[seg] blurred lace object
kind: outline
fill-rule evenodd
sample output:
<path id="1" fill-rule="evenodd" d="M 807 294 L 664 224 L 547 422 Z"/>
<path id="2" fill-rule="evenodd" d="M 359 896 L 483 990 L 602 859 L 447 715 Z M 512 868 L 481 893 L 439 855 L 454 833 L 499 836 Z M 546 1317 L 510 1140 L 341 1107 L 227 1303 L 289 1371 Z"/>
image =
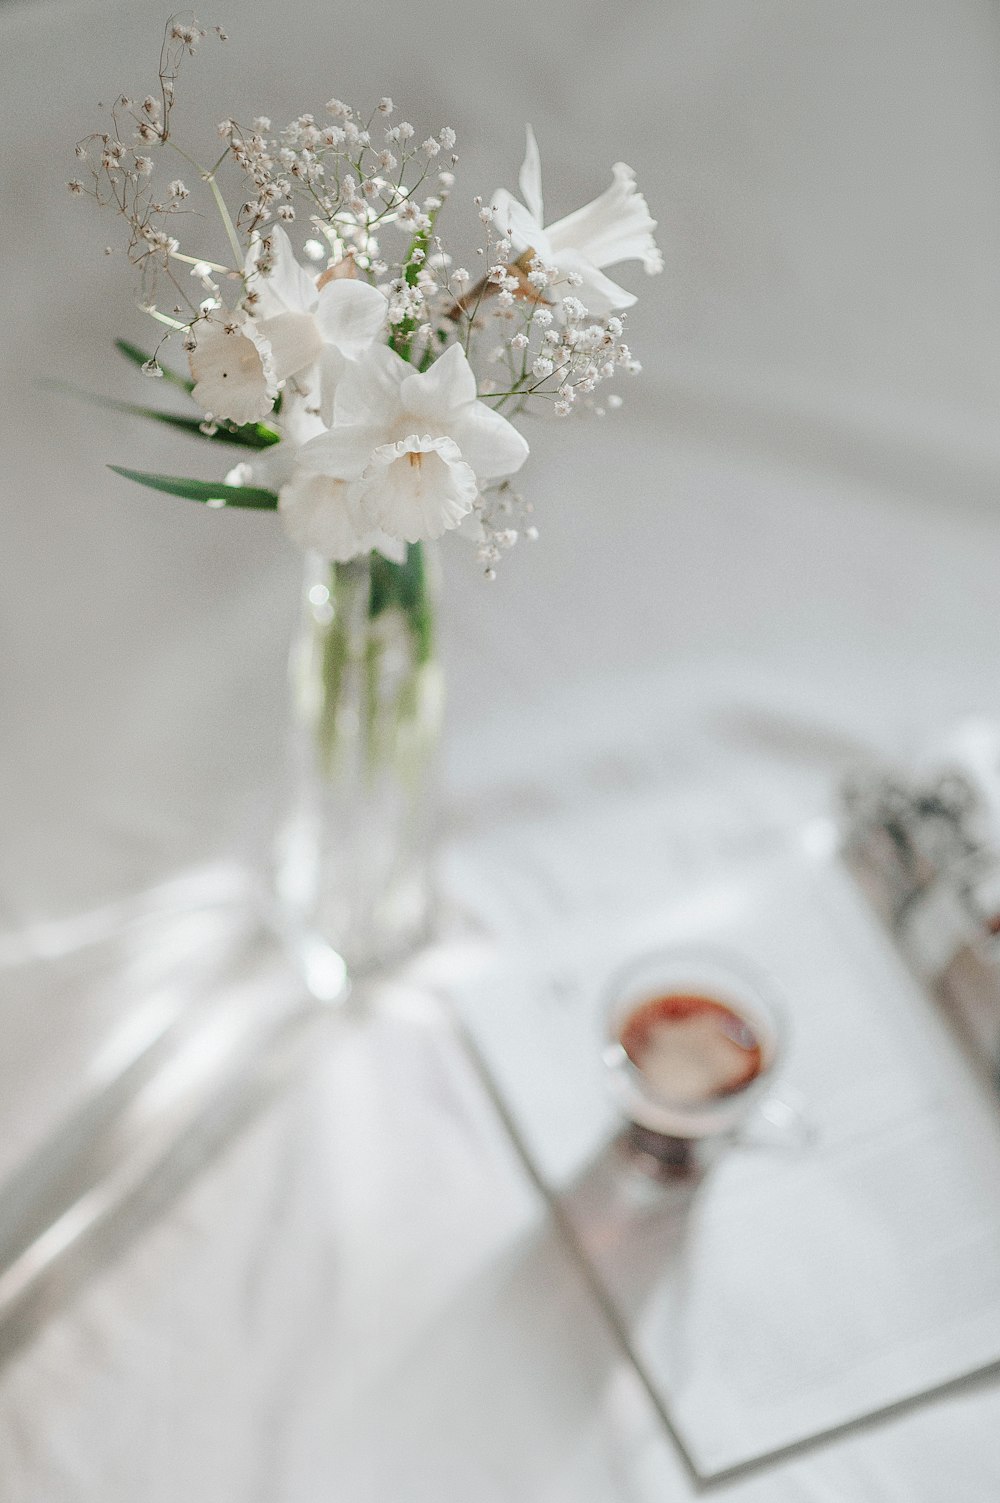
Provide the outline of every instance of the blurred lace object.
<path id="1" fill-rule="evenodd" d="M 937 991 L 994 1081 L 1000 1081 L 1000 722 L 965 721 L 907 768 L 874 767 L 853 773 L 842 789 L 846 859 L 912 967 Z"/>

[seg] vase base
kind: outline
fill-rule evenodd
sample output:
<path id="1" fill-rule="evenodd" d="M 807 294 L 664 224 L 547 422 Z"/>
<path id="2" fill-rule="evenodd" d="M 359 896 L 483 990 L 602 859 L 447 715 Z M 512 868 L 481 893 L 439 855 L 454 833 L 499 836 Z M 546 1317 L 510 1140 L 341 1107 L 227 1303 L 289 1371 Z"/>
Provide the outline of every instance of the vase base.
<path id="1" fill-rule="evenodd" d="M 377 947 L 354 948 L 342 953 L 317 933 L 297 931 L 285 925 L 280 927 L 286 950 L 313 998 L 322 1003 L 337 1007 L 347 1001 L 354 982 L 366 980 L 402 965 L 432 938 L 432 924 L 428 923 Z"/>

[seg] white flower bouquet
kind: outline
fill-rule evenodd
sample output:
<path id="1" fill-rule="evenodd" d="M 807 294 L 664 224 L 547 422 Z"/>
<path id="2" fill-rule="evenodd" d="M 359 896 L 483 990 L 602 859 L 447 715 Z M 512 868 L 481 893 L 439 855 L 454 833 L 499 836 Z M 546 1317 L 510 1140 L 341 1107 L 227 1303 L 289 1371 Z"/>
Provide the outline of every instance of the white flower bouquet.
<path id="1" fill-rule="evenodd" d="M 119 96 L 102 129 L 80 140 L 71 192 L 117 211 L 128 227 L 127 258 L 138 271 L 140 306 L 159 328 L 151 355 L 122 340 L 117 347 L 150 377 L 183 386 L 198 410 L 190 416 L 127 404 L 127 409 L 243 455 L 219 480 L 207 481 L 110 466 L 138 484 L 215 507 L 273 509 L 309 556 L 310 688 L 298 692 L 319 763 L 329 779 L 361 705 L 367 770 L 427 743 L 419 683 L 432 658 L 432 611 L 425 545 L 453 530 L 471 537 L 487 578 L 520 535 L 537 536 L 529 506 L 510 484 L 530 452 L 517 420 L 533 409 L 562 418 L 619 404 L 601 391 L 619 375 L 640 369 L 625 340 L 625 319 L 636 297 L 605 275 L 609 266 L 635 259 L 650 273 L 662 270 L 653 222 L 630 167 L 615 165 L 611 186 L 590 204 L 546 226 L 538 149 L 529 126 L 519 199 L 504 189 L 475 199 L 478 273 L 454 264 L 439 228 L 455 186 L 456 135 L 448 125 L 422 140 L 385 97 L 367 112 L 330 98 L 319 117 L 305 113 L 276 131 L 267 117 L 222 120 L 214 160 L 200 161 L 175 136 L 177 74 L 209 33 L 192 18 L 173 17 L 166 25 L 156 89 L 141 100 Z M 387 690 L 383 670 L 395 628 L 411 662 Z M 171 343 L 186 355 L 190 380 L 166 363 Z"/>

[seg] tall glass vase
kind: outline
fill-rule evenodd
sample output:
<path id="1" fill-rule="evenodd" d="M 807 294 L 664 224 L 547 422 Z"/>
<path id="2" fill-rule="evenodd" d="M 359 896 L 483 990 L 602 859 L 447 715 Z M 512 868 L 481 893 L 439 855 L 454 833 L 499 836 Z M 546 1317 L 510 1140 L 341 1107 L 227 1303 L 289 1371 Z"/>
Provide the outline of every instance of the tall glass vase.
<path id="1" fill-rule="evenodd" d="M 427 545 L 415 544 L 399 564 L 375 552 L 347 563 L 332 563 L 311 555 L 306 565 L 300 625 L 290 658 L 292 803 L 279 847 L 277 887 L 284 929 L 313 995 L 332 1001 L 344 994 L 347 976 L 364 973 L 401 959 L 427 935 L 432 915 L 432 842 L 434 830 L 436 768 L 443 707 L 443 685 L 435 650 L 435 619 L 438 589 L 437 557 Z"/>

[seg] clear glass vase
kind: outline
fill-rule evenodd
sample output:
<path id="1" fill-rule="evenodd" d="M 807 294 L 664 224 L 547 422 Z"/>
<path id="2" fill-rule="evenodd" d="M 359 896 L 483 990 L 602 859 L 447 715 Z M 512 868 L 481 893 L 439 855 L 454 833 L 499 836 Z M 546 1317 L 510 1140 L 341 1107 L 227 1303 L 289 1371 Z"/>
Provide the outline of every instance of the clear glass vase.
<path id="1" fill-rule="evenodd" d="M 394 563 L 375 552 L 347 563 L 330 563 L 314 555 L 307 559 L 300 626 L 290 657 L 292 802 L 279 847 L 277 886 L 283 927 L 313 995 L 332 1001 L 345 993 L 347 978 L 400 960 L 427 935 L 432 917 L 432 867 L 437 759 L 443 708 L 442 674 L 435 653 L 435 619 L 438 590 L 437 557 L 426 545 L 409 545 L 404 563 Z"/>

